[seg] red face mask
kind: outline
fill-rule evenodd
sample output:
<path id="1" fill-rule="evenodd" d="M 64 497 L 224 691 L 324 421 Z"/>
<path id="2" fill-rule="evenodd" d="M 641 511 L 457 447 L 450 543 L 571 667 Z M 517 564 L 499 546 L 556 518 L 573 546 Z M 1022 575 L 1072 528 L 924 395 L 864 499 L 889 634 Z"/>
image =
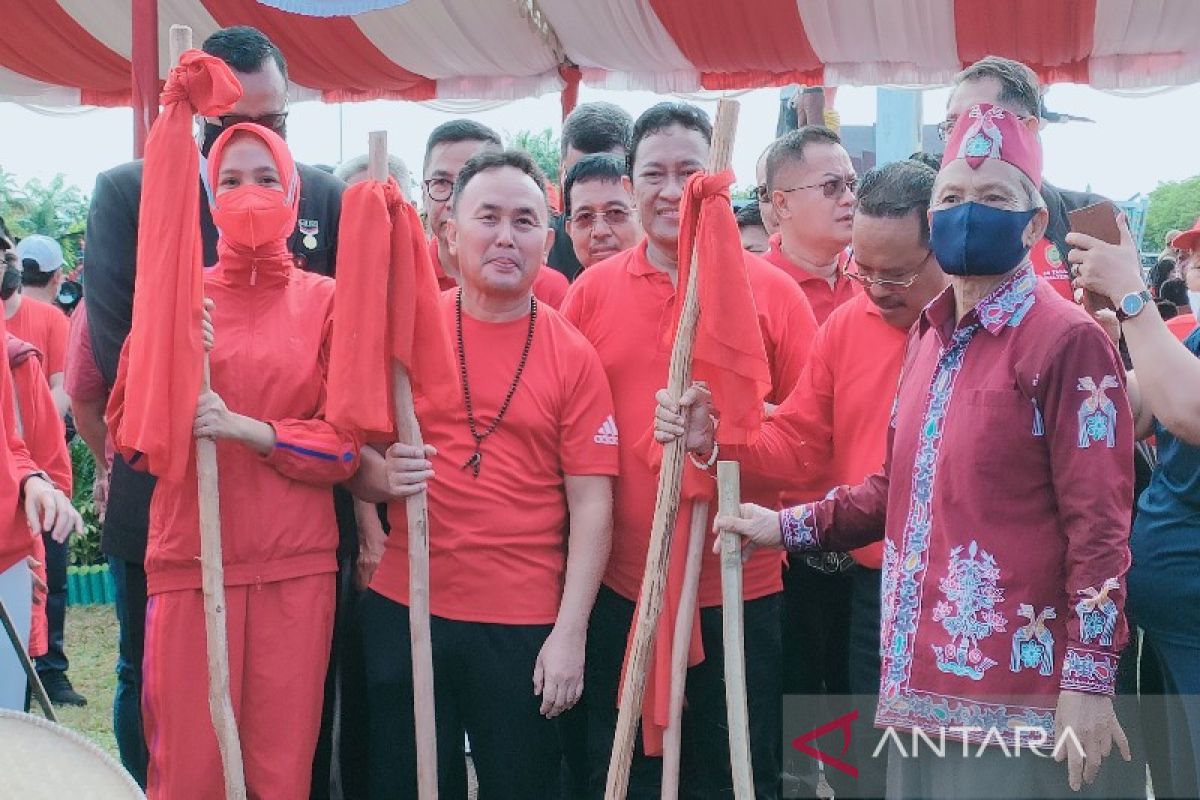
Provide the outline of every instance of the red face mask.
<path id="1" fill-rule="evenodd" d="M 286 239 L 294 226 L 295 212 L 283 191 L 251 184 L 237 187 L 224 192 L 215 199 L 212 209 L 213 219 L 223 238 L 239 248 L 256 251 L 266 245 Z"/>

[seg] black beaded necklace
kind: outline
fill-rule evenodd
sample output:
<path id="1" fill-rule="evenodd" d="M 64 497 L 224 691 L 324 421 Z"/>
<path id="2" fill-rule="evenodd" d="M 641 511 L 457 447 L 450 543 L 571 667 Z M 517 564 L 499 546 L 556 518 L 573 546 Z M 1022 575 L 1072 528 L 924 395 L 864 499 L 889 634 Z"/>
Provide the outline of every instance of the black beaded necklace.
<path id="1" fill-rule="evenodd" d="M 468 377 L 463 331 L 462 308 L 462 291 L 460 287 L 456 299 L 456 319 L 457 355 L 470 434 L 475 441 L 475 449 L 470 458 L 462 465 L 461 469 L 471 468 L 474 477 L 478 477 L 481 468 L 482 454 L 481 448 L 483 441 L 497 429 L 509 407 L 524 371 L 533 339 L 537 312 L 537 300 L 531 296 L 530 301 L 530 316 L 527 336 L 516 372 L 504 400 L 491 424 L 480 434 L 477 429 Z"/>

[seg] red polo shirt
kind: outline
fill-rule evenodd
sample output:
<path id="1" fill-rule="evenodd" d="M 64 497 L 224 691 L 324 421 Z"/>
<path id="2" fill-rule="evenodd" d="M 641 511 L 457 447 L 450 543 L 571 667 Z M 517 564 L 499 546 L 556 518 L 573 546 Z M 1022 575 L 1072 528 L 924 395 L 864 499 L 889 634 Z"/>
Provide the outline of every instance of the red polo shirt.
<path id="1" fill-rule="evenodd" d="M 655 393 L 668 384 L 671 331 L 677 294 L 669 276 L 649 263 L 644 242 L 597 264 L 580 274 L 568 293 L 562 312 L 597 349 L 612 388 L 617 426 L 621 431 L 620 468 L 614 495 L 614 526 L 612 552 L 604 579 L 605 584 L 627 599 L 637 599 L 643 578 L 656 499 L 657 475 L 635 444 L 646 435 L 654 420 Z M 745 253 L 746 266 L 771 369 L 773 389 L 767 402 L 780 403 L 793 388 L 807 359 L 817 327 L 806 298 L 793 281 L 752 254 Z M 779 553 L 760 551 L 745 565 L 744 599 L 756 599 L 782 590 Z M 721 605 L 719 558 L 706 546 L 699 587 L 700 607 Z M 752 480 L 742 480 L 743 500 L 776 507 L 779 493 L 773 488 L 764 490 Z"/>
<path id="2" fill-rule="evenodd" d="M 56 306 L 26 297 L 23 298 L 15 314 L 7 320 L 7 331 L 16 337 L 33 345 L 44 355 L 44 373 L 48 377 L 64 372 L 68 337 L 70 325 L 69 318 Z"/>
<path id="3" fill-rule="evenodd" d="M 1186 311 L 1166 321 L 1167 327 L 1181 342 L 1186 340 L 1197 326 L 1196 318 L 1190 311 Z"/>
<path id="4" fill-rule="evenodd" d="M 834 309 L 863 291 L 856 281 L 845 277 L 842 273 L 844 268 L 849 261 L 849 251 L 844 251 L 838 258 L 836 279 L 832 287 L 825 278 L 814 275 L 791 261 L 783 252 L 781 242 L 781 234 L 777 232 L 770 237 L 768 250 L 761 256 L 767 261 L 782 270 L 800 285 L 806 296 L 812 309 L 818 325 L 823 325 Z"/>
<path id="5" fill-rule="evenodd" d="M 765 433 L 754 447 L 730 449 L 726 455 L 741 461 L 748 472 L 778 473 L 782 482 L 799 480 L 800 495 L 823 496 L 831 486 L 856 485 L 882 468 L 886 454 L 888 425 L 909 332 L 888 324 L 866 294 L 862 293 L 835 310 L 817 333 L 809 362 L 794 390 L 767 423 Z M 882 543 L 874 543 L 850 552 L 857 562 L 877 570 L 882 564 Z M 814 475 L 803 463 L 827 466 Z M 806 460 L 798 458 L 802 450 L 809 454 Z M 789 487 L 787 494 L 792 495 L 795 487 Z"/>

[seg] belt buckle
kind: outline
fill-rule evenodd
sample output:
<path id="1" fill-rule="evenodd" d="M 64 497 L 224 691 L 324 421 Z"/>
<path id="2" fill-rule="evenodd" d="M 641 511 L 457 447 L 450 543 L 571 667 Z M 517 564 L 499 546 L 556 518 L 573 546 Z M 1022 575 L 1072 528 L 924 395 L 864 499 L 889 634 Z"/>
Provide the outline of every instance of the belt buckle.
<path id="1" fill-rule="evenodd" d="M 835 552 L 825 552 L 823 553 L 810 553 L 805 556 L 806 565 L 819 572 L 826 574 L 836 574 L 850 569 L 855 563 L 847 553 Z"/>

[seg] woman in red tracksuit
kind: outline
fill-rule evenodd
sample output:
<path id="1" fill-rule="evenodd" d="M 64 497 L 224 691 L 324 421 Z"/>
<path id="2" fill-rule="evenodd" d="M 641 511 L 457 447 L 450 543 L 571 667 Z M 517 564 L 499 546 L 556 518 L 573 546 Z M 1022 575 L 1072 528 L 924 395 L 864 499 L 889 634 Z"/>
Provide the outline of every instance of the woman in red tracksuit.
<path id="1" fill-rule="evenodd" d="M 353 475 L 358 463 L 358 441 L 323 419 L 334 290 L 333 280 L 295 269 L 286 239 L 296 227 L 300 179 L 284 141 L 264 127 L 242 123 L 227 129 L 212 146 L 207 165 L 214 220 L 220 232 L 217 265 L 205 275 L 212 390 L 200 396 L 194 427 L 195 436 L 217 439 L 231 696 L 238 724 L 249 798 L 308 799 L 312 759 L 317 738 L 333 623 L 337 535 L 331 486 Z M 193 463 L 184 481 L 158 481 L 152 500 L 146 563 L 148 603 L 144 662 L 143 711 L 149 755 L 148 797 L 176 799 L 223 797 L 222 767 L 207 702 L 207 667 L 201 574 L 197 480 Z M 125 389 L 126 349 L 109 409 L 110 429 L 119 426 Z"/>

